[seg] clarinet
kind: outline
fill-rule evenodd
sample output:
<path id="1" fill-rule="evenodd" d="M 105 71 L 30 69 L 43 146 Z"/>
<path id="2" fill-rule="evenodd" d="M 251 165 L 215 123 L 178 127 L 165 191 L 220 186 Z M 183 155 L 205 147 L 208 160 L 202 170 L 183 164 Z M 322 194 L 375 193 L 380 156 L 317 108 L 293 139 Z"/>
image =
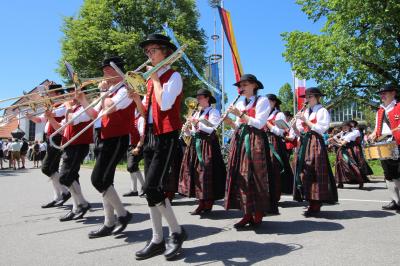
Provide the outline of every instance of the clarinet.
<path id="1" fill-rule="evenodd" d="M 229 112 L 225 112 L 221 117 L 220 121 L 219 122 L 214 128 L 215 130 L 219 128 L 222 124 L 225 119 L 229 114 Z M 237 101 L 238 101 L 241 96 L 241 93 L 243 92 L 239 92 L 239 95 L 238 95 L 230 106 L 231 106 L 235 105 Z"/>

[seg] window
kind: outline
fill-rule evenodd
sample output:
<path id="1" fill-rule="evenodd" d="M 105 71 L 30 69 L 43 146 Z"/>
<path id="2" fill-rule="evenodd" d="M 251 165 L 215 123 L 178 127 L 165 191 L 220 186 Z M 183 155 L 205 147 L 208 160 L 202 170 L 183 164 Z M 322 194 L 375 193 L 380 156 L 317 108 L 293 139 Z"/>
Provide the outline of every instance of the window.
<path id="1" fill-rule="evenodd" d="M 34 141 L 35 139 L 36 124 L 33 122 L 29 120 L 29 141 Z"/>

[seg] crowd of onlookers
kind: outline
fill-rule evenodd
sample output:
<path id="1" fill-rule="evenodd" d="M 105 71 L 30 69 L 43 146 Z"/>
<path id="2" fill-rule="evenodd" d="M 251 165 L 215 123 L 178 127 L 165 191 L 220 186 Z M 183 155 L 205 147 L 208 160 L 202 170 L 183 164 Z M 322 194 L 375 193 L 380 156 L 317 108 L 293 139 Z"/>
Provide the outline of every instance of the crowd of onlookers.
<path id="1" fill-rule="evenodd" d="M 0 169 L 10 168 L 15 170 L 18 169 L 25 169 L 25 163 L 27 159 L 34 162 L 34 167 L 41 168 L 41 162 L 46 154 L 47 146 L 46 142 L 42 141 L 27 141 L 24 137 L 22 140 L 18 139 L 10 139 L 0 140 Z"/>

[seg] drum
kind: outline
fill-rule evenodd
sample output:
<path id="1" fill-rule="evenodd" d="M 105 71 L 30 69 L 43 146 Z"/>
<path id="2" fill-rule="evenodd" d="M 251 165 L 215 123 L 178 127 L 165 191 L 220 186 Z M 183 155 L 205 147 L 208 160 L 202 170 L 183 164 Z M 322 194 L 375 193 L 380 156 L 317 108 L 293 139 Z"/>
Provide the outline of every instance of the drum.
<path id="1" fill-rule="evenodd" d="M 364 154 L 366 159 L 369 160 L 384 160 L 391 159 L 396 160 L 399 158 L 399 154 L 398 145 L 394 141 L 392 142 L 381 142 L 375 143 L 365 147 L 364 150 Z"/>

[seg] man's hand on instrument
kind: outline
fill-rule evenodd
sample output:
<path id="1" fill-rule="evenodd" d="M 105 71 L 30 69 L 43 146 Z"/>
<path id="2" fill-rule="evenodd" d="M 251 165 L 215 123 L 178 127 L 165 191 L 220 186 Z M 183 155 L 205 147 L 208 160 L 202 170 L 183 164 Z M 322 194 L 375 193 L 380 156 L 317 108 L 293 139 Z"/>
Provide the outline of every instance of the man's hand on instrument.
<path id="1" fill-rule="evenodd" d="M 154 81 L 159 81 L 159 78 L 157 72 L 155 72 L 149 77 Z M 146 70 L 148 71 L 152 69 L 154 67 L 152 66 L 146 66 Z"/>
<path id="2" fill-rule="evenodd" d="M 370 135 L 369 134 L 367 138 L 369 141 L 373 141 L 372 142 L 376 140 L 376 133 L 374 132 L 372 133 Z"/>
<path id="3" fill-rule="evenodd" d="M 99 90 L 105 92 L 103 91 L 107 91 L 109 89 L 110 85 L 108 82 L 108 80 L 104 80 L 100 82 L 98 86 Z"/>
<path id="4" fill-rule="evenodd" d="M 137 146 L 133 149 L 132 149 L 131 153 L 136 156 L 139 155 L 141 149 L 142 148 Z"/>
<path id="5" fill-rule="evenodd" d="M 141 102 L 141 99 L 139 94 L 132 90 L 128 90 L 128 97 L 134 100 L 136 102 L 134 103 Z"/>

